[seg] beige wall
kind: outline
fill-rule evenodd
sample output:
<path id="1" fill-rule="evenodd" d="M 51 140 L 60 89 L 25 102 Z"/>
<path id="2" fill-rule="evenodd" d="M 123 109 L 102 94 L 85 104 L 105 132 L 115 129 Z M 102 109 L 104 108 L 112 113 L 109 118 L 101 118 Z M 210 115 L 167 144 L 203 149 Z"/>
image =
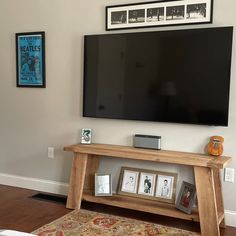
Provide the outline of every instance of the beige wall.
<path id="1" fill-rule="evenodd" d="M 82 36 L 86 34 L 105 33 L 105 6 L 109 5 L 127 3 L 136 1 L 100 0 L 90 0 L 86 1 L 76 0 L 0 0 L 0 146 L 0 173 L 4 173 L 37 178 L 66 182 L 68 181 L 72 154 L 62 152 L 63 145 L 79 142 L 79 132 L 81 127 L 91 127 L 94 132 L 93 142 L 115 144 L 132 145 L 132 135 L 137 133 L 161 135 L 163 139 L 162 149 L 198 152 L 202 152 L 210 136 L 218 134 L 225 136 L 225 155 L 233 156 L 233 160 L 230 166 L 236 168 L 236 82 L 235 78 L 236 70 L 235 50 L 233 50 L 232 72 L 229 128 L 147 122 L 130 121 L 83 118 L 81 114 L 82 110 L 82 83 L 83 45 Z M 46 31 L 46 63 L 47 89 L 15 88 L 15 32 Z M 100 168 L 101 171 L 112 170 L 114 177 L 114 186 L 116 186 L 120 166 L 135 166 L 145 168 L 179 172 L 178 190 L 182 180 L 193 182 L 192 172 L 186 167 L 163 165 L 152 166 L 137 162 L 136 163 L 112 161 L 104 159 Z M 171 29 L 189 28 L 236 25 L 236 17 L 235 13 L 236 5 L 235 0 L 214 0 L 214 25 L 204 25 L 173 27 Z M 236 191 L 235 184 L 223 183 L 226 209 L 236 211 Z M 54 159 L 47 159 L 47 146 L 54 146 L 56 150 Z M 163 30 L 167 28 L 131 30 L 132 32 L 137 31 Z"/>

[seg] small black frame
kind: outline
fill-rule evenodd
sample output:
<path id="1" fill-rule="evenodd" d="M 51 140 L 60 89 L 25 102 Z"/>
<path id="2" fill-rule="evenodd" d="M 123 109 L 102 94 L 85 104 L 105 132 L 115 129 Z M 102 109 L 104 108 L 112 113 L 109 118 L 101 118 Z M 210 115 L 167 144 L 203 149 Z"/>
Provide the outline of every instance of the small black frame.
<path id="1" fill-rule="evenodd" d="M 171 0 L 164 1 L 160 1 L 146 2 L 129 4 L 106 6 L 106 30 L 130 29 L 135 28 L 154 27 L 167 26 L 180 25 L 195 24 L 212 23 L 213 13 L 213 0 L 179 0 L 175 1 Z"/>
<path id="2" fill-rule="evenodd" d="M 16 43 L 16 75 L 17 79 L 16 83 L 17 87 L 25 87 L 44 88 L 46 87 L 45 64 L 45 31 L 40 31 L 38 32 L 34 32 L 16 33 L 15 37 Z"/>

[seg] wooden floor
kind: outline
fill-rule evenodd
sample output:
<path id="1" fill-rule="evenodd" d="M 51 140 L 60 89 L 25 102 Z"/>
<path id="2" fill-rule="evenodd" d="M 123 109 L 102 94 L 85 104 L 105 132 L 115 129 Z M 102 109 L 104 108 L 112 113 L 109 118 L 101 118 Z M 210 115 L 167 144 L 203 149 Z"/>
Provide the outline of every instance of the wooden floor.
<path id="1" fill-rule="evenodd" d="M 46 201 L 36 199 L 30 197 L 38 193 L 37 191 L 29 190 L 18 188 L 0 185 L 0 229 L 9 229 L 30 232 L 70 212 L 70 210 L 66 209 L 64 204 L 56 202 Z M 199 232 L 200 228 L 198 223 L 175 219 L 174 218 L 159 216 L 153 214 L 145 213 L 107 206 L 85 202 L 82 203 L 82 208 L 111 214 L 133 218 L 148 221 L 165 225 Z M 228 227 L 221 231 L 221 236 L 232 236 L 236 235 L 236 228 Z"/>

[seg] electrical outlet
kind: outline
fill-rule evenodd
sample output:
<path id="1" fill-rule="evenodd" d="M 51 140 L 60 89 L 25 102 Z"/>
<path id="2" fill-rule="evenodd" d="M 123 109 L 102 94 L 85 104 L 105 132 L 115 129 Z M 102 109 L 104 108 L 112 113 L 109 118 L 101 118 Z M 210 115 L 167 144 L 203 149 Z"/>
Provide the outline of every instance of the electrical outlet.
<path id="1" fill-rule="evenodd" d="M 234 182 L 234 168 L 225 168 L 224 177 L 225 182 L 235 183 Z"/>
<path id="2" fill-rule="evenodd" d="M 48 147 L 48 158 L 52 158 L 53 160 L 54 156 L 54 147 Z"/>

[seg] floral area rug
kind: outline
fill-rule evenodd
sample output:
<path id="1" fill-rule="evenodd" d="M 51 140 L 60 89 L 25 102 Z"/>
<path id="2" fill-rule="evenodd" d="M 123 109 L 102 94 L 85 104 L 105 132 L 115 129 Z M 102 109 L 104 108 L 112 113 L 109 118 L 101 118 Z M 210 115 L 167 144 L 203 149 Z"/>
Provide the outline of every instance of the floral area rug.
<path id="1" fill-rule="evenodd" d="M 84 210 L 74 210 L 66 215 L 38 229 L 31 233 L 41 236 L 154 236 L 159 235 L 192 236 L 196 236 L 200 234 L 179 229 L 167 227 L 156 224 L 132 219 L 128 218 L 111 215 Z"/>

